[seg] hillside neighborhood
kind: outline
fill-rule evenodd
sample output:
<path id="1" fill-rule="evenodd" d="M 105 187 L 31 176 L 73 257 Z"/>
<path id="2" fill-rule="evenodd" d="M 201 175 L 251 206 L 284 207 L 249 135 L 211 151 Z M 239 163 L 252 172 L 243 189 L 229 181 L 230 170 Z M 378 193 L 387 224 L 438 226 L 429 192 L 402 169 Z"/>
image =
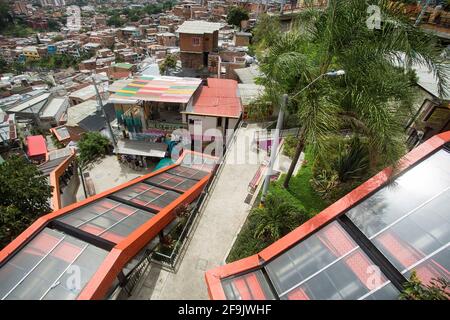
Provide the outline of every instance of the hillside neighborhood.
<path id="1" fill-rule="evenodd" d="M 0 300 L 445 300 L 449 299 L 450 286 L 450 0 L 407 1 L 309 0 L 0 0 Z"/>

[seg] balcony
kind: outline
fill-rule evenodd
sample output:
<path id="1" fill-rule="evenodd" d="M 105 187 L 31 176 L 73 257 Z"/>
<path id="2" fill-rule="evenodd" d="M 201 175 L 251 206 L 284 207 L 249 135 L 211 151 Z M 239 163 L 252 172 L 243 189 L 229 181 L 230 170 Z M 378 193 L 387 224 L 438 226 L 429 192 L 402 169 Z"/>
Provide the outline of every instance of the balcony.
<path id="1" fill-rule="evenodd" d="M 187 123 L 158 120 L 147 120 L 147 128 L 150 129 L 157 129 L 165 131 L 171 132 L 177 129 L 187 129 L 188 127 Z"/>

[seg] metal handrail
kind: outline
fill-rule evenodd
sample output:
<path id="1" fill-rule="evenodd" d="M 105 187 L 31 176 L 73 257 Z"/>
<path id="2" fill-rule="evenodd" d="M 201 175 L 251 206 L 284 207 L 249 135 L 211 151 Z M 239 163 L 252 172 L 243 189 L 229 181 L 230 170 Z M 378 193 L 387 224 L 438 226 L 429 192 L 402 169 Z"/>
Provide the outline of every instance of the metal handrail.
<path id="1" fill-rule="evenodd" d="M 238 122 L 231 138 L 227 142 L 225 146 L 225 152 L 213 170 L 212 177 L 207 184 L 197 200 L 195 205 L 192 209 L 187 221 L 174 246 L 170 255 L 164 254 L 156 251 L 152 253 L 152 260 L 155 260 L 153 256 L 158 256 L 161 258 L 155 262 L 163 262 L 167 261 L 171 269 L 174 269 L 178 261 L 179 252 L 183 250 L 187 240 L 189 237 L 189 233 L 191 230 L 191 226 L 195 223 L 196 218 L 203 209 L 216 185 L 217 180 L 224 167 L 225 160 L 229 152 L 229 147 L 236 139 L 237 133 L 243 125 L 242 116 Z"/>

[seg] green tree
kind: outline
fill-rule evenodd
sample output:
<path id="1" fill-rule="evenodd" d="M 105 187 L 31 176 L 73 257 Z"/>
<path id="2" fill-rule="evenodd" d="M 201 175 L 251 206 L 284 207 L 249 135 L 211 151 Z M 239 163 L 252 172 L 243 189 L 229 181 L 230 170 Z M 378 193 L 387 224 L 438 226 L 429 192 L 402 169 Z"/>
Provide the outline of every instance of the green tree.
<path id="1" fill-rule="evenodd" d="M 163 62 L 159 67 L 161 74 L 166 74 L 166 75 L 172 70 L 176 68 L 177 63 L 177 59 L 176 55 L 172 54 L 169 54 L 164 60 Z"/>
<path id="2" fill-rule="evenodd" d="M 10 71 L 10 68 L 8 63 L 1 57 L 0 58 L 0 73 L 5 73 Z"/>
<path id="3" fill-rule="evenodd" d="M 241 29 L 241 22 L 249 19 L 249 16 L 248 11 L 241 7 L 235 6 L 229 10 L 229 11 L 227 15 L 227 19 L 226 19 L 228 24 L 236 26 Z"/>
<path id="4" fill-rule="evenodd" d="M 50 31 L 59 31 L 60 29 L 60 25 L 57 21 L 53 19 L 49 19 L 48 22 L 48 27 Z"/>
<path id="5" fill-rule="evenodd" d="M 161 3 L 158 3 L 154 4 L 150 4 L 145 6 L 144 9 L 145 12 L 150 15 L 152 14 L 156 14 L 164 12 L 163 11 L 163 6 Z"/>
<path id="6" fill-rule="evenodd" d="M 13 156 L 0 165 L 0 206 L 7 208 L 13 206 L 19 210 L 23 215 L 31 220 L 33 220 L 42 215 L 51 211 L 48 200 L 51 196 L 51 188 L 46 177 L 41 174 L 36 165 L 28 163 L 23 157 Z M 14 212 L 7 211 L 11 214 Z"/>
<path id="7" fill-rule="evenodd" d="M 301 210 L 293 204 L 287 201 L 283 200 L 271 193 L 266 196 L 266 201 L 264 207 L 253 209 L 251 214 L 255 224 L 254 237 L 262 240 L 266 242 L 271 243 L 279 239 L 307 220 L 307 216 L 305 212 Z"/>
<path id="8" fill-rule="evenodd" d="M 448 81 L 446 74 L 448 63 L 440 55 L 440 51 L 435 37 L 413 26 L 403 14 L 383 0 L 373 1 L 381 9 L 383 20 L 380 30 L 374 30 L 367 27 L 367 5 L 364 1 L 352 0 L 344 1 L 330 0 L 326 10 L 309 10 L 299 16 L 302 27 L 280 35 L 269 48 L 261 60 L 262 82 L 276 103 L 283 92 L 291 95 L 288 111 L 296 116 L 301 127 L 295 154 L 284 183 L 287 188 L 295 166 L 306 144 L 311 146 L 314 153 L 333 152 L 324 148 L 323 140 L 330 134 L 338 133 L 345 129 L 367 138 L 371 171 L 383 165 L 394 164 L 405 151 L 403 125 L 411 114 L 412 100 L 414 96 L 414 84 L 409 71 L 412 63 L 419 63 L 429 67 L 439 80 L 439 87 L 442 93 Z M 347 75 L 340 79 L 331 79 L 323 78 L 312 85 L 306 90 L 299 92 L 319 76 L 332 69 L 344 69 Z M 395 67 L 404 56 L 407 62 L 405 69 Z"/>
<path id="9" fill-rule="evenodd" d="M 78 141 L 78 146 L 80 154 L 79 156 L 80 162 L 84 165 L 88 164 L 96 159 L 105 155 L 108 153 L 110 146 L 110 141 L 104 136 L 98 132 L 88 132 L 83 134 L 79 142 Z"/>
<path id="10" fill-rule="evenodd" d="M 24 214 L 13 205 L 8 206 L 0 206 L 0 250 L 13 240 L 31 224 L 34 220 L 29 216 Z"/>
<path id="11" fill-rule="evenodd" d="M 5 0 L 0 0 L 0 31 L 7 27 L 9 23 L 13 22 L 12 21 L 12 18 L 10 14 L 10 8 L 8 2 Z"/>
<path id="12" fill-rule="evenodd" d="M 125 22 L 118 14 L 114 14 L 114 15 L 110 17 L 107 21 L 107 25 L 110 26 L 120 27 L 124 25 L 125 23 Z"/>
<path id="13" fill-rule="evenodd" d="M 404 289 L 399 297 L 402 300 L 450 300 L 450 295 L 449 290 L 450 286 L 448 281 L 444 278 L 434 279 L 431 280 L 429 285 L 424 285 L 417 276 L 416 271 L 413 271 L 408 282 L 404 284 Z"/>
<path id="14" fill-rule="evenodd" d="M 269 45 L 275 41 L 281 32 L 281 25 L 278 17 L 274 16 L 270 16 L 267 14 L 263 14 L 259 16 L 259 17 L 255 26 L 252 31 L 252 46 L 253 50 L 258 53 L 266 49 Z"/>

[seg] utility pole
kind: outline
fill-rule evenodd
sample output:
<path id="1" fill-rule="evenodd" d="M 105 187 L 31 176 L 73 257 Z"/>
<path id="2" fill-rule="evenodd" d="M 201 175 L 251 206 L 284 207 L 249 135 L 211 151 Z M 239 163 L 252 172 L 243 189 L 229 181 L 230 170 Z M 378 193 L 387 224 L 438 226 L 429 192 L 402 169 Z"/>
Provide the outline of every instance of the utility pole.
<path id="1" fill-rule="evenodd" d="M 288 94 L 283 94 L 277 121 L 277 124 L 270 149 L 271 153 L 268 167 L 266 173 L 263 188 L 261 199 L 261 205 L 264 206 L 266 196 L 270 182 L 270 178 L 272 174 L 274 163 L 276 159 L 279 142 L 280 132 L 282 128 L 283 121 L 284 115 L 284 111 L 286 107 L 288 99 Z"/>
<path id="2" fill-rule="evenodd" d="M 103 105 L 102 99 L 99 93 L 96 82 L 94 77 L 92 77 L 94 86 L 96 93 L 98 102 L 101 109 L 104 117 L 107 124 L 108 130 L 113 142 L 114 147 L 117 147 L 117 144 L 108 118 Z"/>
<path id="3" fill-rule="evenodd" d="M 83 189 L 85 197 L 86 198 L 88 198 L 88 196 L 85 183 L 83 170 L 82 169 L 82 164 L 81 162 L 79 163 L 78 164 L 79 173 L 82 184 Z"/>
<path id="4" fill-rule="evenodd" d="M 423 7 L 420 13 L 415 22 L 414 26 L 418 26 L 421 21 L 421 20 L 427 9 L 431 1 L 432 0 L 426 0 L 426 2 Z"/>

